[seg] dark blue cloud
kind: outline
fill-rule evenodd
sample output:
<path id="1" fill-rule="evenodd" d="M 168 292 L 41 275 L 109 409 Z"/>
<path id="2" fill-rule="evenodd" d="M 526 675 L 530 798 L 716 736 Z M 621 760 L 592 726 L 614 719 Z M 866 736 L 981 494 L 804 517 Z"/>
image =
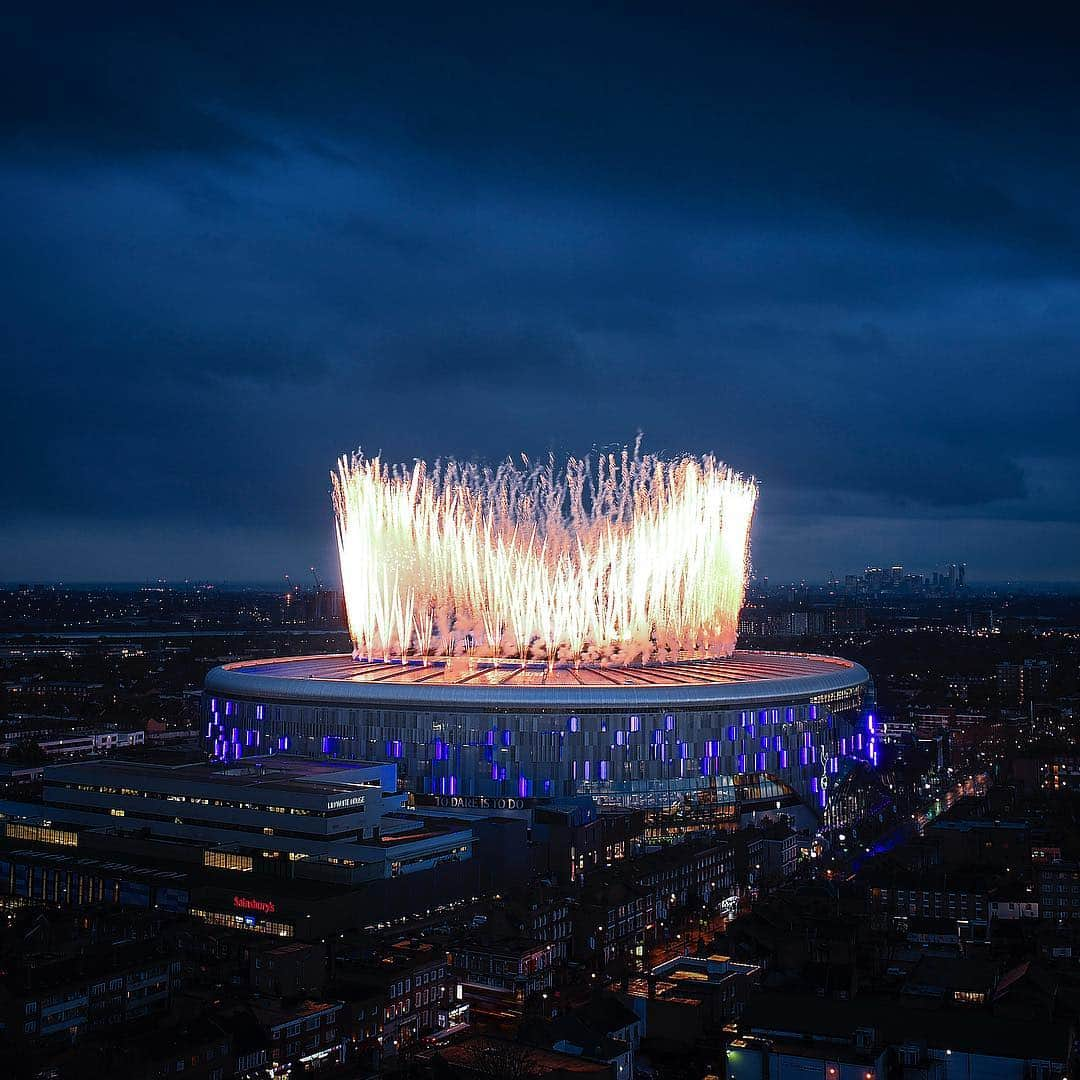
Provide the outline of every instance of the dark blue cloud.
<path id="1" fill-rule="evenodd" d="M 977 576 L 1078 578 L 1080 345 L 1076 27 L 1070 22 L 867 16 L 863 8 L 778 6 L 675 19 L 511 12 L 480 18 L 368 18 L 352 6 L 311 12 L 266 6 L 247 16 L 194 5 L 175 17 L 141 10 L 39 8 L 6 24 L 17 43 L 0 96 L 0 243 L 5 301 L 0 350 L 8 375 L 0 420 L 10 450 L 0 489 L 9 577 L 185 574 L 260 578 L 328 557 L 327 472 L 337 454 L 358 444 L 398 457 L 586 450 L 646 435 L 652 449 L 713 450 L 764 481 L 755 552 L 772 576 L 839 570 L 866 561 L 967 559 Z"/>

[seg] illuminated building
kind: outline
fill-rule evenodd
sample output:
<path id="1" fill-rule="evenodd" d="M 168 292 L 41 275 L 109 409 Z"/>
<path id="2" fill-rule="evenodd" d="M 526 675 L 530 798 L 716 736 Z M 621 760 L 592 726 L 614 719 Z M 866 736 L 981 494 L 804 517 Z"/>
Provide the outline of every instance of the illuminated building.
<path id="1" fill-rule="evenodd" d="M 448 663 L 357 661 L 347 655 L 240 662 L 213 669 L 204 684 L 204 729 L 212 755 L 228 762 L 281 751 L 312 758 L 394 762 L 407 789 L 431 804 L 456 808 L 521 809 L 541 801 L 591 794 L 601 804 L 671 809 L 674 814 L 688 802 L 713 809 L 717 820 L 739 821 L 760 812 L 808 807 L 818 818 L 855 761 L 877 756 L 872 716 L 863 724 L 869 676 L 860 665 L 833 657 L 739 651 L 729 658 L 628 667 L 500 664 L 461 659 Z"/>
<path id="2" fill-rule="evenodd" d="M 523 810 L 536 801 L 591 796 L 600 804 L 650 808 L 677 819 L 692 804 L 694 819 L 733 825 L 760 812 L 804 808 L 819 819 L 855 759 L 877 760 L 873 717 L 860 729 L 868 674 L 861 666 L 835 657 L 735 651 L 738 617 L 745 595 L 749 538 L 758 486 L 710 456 L 665 460 L 635 448 L 618 454 L 535 464 L 506 461 L 494 468 L 452 461 L 393 466 L 358 454 L 340 460 L 331 476 L 340 565 L 352 654 L 232 663 L 210 671 L 205 683 L 204 724 L 211 756 L 226 763 L 283 751 L 311 758 L 394 762 L 406 787 L 418 799 L 461 810 Z"/>
<path id="3" fill-rule="evenodd" d="M 40 903 L 79 908 L 94 903 L 185 912 L 209 925 L 256 934 L 315 940 L 407 911 L 455 902 L 475 893 L 474 833 L 461 821 L 431 821 L 403 808 L 391 764 L 322 764 L 281 755 L 224 766 L 165 753 L 140 762 L 104 760 L 46 767 L 42 800 L 0 800 L 0 909 Z"/>
<path id="4" fill-rule="evenodd" d="M 142 762 L 98 760 L 49 767 L 45 771 L 42 804 L 0 801 L 8 838 L 51 840 L 31 834 L 36 830 L 57 835 L 51 843 L 65 843 L 60 824 L 70 830 L 104 826 L 123 832 L 148 831 L 154 838 L 180 840 L 204 849 L 205 866 L 250 872 L 255 861 L 292 863 L 294 876 L 311 876 L 351 884 L 399 877 L 471 858 L 472 836 L 468 829 L 431 827 L 403 810 L 404 795 L 398 795 L 392 767 L 343 763 L 333 767 L 277 755 L 272 759 L 254 759 L 226 768 L 201 762 Z"/>

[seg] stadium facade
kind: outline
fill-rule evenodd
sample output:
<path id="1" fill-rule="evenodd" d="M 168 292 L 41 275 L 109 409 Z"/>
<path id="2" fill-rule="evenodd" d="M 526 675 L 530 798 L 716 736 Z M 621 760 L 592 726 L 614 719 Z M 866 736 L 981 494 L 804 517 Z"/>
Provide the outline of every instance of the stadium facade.
<path id="1" fill-rule="evenodd" d="M 240 662 L 216 668 L 206 677 L 204 700 L 205 731 L 213 757 L 228 761 L 256 754 L 283 752 L 316 758 L 395 762 L 404 785 L 422 801 L 448 806 L 521 808 L 542 800 L 588 795 L 602 803 L 653 808 L 705 803 L 736 822 L 747 809 L 799 806 L 821 818 L 835 789 L 857 762 L 875 758 L 870 676 L 858 663 L 827 656 L 740 651 L 726 659 L 699 659 L 646 667 L 555 667 L 455 660 L 451 663 L 357 661 L 346 655 Z"/>

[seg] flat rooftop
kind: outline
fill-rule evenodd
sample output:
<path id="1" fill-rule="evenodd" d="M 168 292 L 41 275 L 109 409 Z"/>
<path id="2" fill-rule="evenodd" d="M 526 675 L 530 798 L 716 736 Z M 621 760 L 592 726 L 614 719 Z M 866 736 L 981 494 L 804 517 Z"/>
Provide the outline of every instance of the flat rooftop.
<path id="1" fill-rule="evenodd" d="M 244 791 L 266 795 L 274 793 L 333 797 L 358 794 L 358 788 L 370 789 L 379 787 L 378 767 L 340 763 L 328 765 L 302 759 L 275 755 L 267 758 L 251 758 L 238 765 L 223 766 L 218 763 L 178 761 L 174 762 L 100 759 L 45 767 L 45 783 L 64 783 L 90 780 L 120 782 L 138 790 L 153 791 L 163 788 L 184 788 L 217 789 L 235 796 Z"/>
<path id="2" fill-rule="evenodd" d="M 760 1035 L 781 1041 L 795 1040 L 811 1054 L 813 1046 L 834 1048 L 851 1039 L 858 1028 L 873 1028 L 882 1042 L 907 1042 L 915 1033 L 932 1048 L 1024 1059 L 1031 1057 L 1067 1062 L 1072 1042 L 1072 1024 L 1067 1020 L 1027 1020 L 963 1006 L 942 1007 L 939 1001 L 928 999 L 921 1008 L 913 998 L 875 997 L 868 994 L 846 1000 L 783 992 L 760 992 L 749 999 L 737 1026 L 743 1035 Z"/>
<path id="3" fill-rule="evenodd" d="M 174 870 L 112 860 L 99 856 L 80 854 L 72 854 L 34 849 L 13 849 L 0 847 L 0 858 L 7 857 L 25 863 L 33 863 L 60 869 L 74 869 L 101 872 L 109 871 L 115 874 L 146 881 L 153 884 L 179 886 L 185 885 L 188 880 L 187 868 Z"/>
<path id="4" fill-rule="evenodd" d="M 546 665 L 457 657 L 452 660 L 402 661 L 355 660 L 346 654 L 245 661 L 214 668 L 206 678 L 206 692 L 229 698 L 330 702 L 359 705 L 371 703 L 449 705 L 473 707 L 650 705 L 663 707 L 666 702 L 689 704 L 779 702 L 806 699 L 814 695 L 859 687 L 870 679 L 864 668 L 850 661 L 830 656 L 737 650 L 730 658 L 701 658 L 648 666 Z"/>

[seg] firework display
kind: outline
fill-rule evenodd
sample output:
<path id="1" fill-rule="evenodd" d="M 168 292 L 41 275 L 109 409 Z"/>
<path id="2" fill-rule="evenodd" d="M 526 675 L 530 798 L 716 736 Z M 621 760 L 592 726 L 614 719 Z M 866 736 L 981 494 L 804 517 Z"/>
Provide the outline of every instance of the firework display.
<path id="1" fill-rule="evenodd" d="M 732 654 L 747 577 L 748 543 L 758 486 L 710 456 L 665 459 L 637 451 L 539 464 L 507 462 L 495 468 L 449 461 L 401 467 L 357 454 L 339 459 L 332 481 L 341 574 L 355 658 L 408 659 L 465 654 L 494 663 L 645 664 Z"/>

